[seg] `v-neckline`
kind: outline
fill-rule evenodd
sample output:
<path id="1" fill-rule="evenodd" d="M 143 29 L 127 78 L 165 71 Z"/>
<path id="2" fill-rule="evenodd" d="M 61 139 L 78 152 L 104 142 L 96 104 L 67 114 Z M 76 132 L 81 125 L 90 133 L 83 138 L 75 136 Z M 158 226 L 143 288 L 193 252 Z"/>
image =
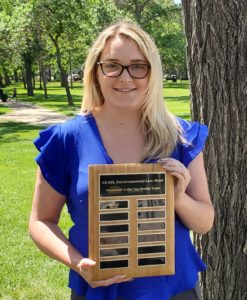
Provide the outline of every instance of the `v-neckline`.
<path id="1" fill-rule="evenodd" d="M 114 164 L 114 161 L 113 160 L 109 155 L 105 147 L 102 139 L 98 128 L 97 123 L 93 115 L 91 114 L 90 116 L 92 121 L 92 125 L 94 126 L 91 127 L 93 131 L 97 138 L 98 144 L 101 150 L 104 154 L 109 164 Z"/>
<path id="2" fill-rule="evenodd" d="M 102 152 L 107 160 L 109 164 L 118 164 L 113 161 L 113 160 L 109 155 L 105 147 L 102 139 L 98 128 L 97 123 L 93 115 L 94 114 L 90 114 L 89 116 L 92 123 L 92 127 L 91 127 L 97 139 L 98 143 L 99 146 Z M 141 161 L 136 163 L 154 163 L 158 161 L 155 159 L 148 159 L 146 158 Z"/>

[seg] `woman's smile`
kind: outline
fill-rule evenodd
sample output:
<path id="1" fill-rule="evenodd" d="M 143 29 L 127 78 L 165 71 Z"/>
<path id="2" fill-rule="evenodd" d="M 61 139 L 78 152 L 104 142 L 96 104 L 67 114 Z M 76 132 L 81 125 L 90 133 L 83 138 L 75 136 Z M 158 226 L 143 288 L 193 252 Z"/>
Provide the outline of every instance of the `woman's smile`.
<path id="1" fill-rule="evenodd" d="M 134 91 L 138 89 L 136 88 L 114 88 L 114 90 L 118 91 L 116 92 L 125 93 L 129 93 Z"/>

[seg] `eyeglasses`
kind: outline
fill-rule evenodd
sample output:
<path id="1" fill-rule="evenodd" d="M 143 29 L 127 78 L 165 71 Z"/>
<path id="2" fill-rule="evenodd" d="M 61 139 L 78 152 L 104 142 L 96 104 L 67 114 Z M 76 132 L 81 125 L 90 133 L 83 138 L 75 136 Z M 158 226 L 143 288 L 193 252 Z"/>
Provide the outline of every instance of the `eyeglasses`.
<path id="1" fill-rule="evenodd" d="M 133 78 L 138 79 L 142 79 L 146 77 L 149 71 L 150 67 L 149 65 L 145 64 L 137 63 L 129 65 L 130 66 L 125 66 L 118 63 L 110 62 L 97 62 L 97 65 L 100 65 L 102 71 L 105 76 L 110 77 L 117 77 L 121 75 L 123 73 L 124 69 L 127 69 L 129 75 Z"/>

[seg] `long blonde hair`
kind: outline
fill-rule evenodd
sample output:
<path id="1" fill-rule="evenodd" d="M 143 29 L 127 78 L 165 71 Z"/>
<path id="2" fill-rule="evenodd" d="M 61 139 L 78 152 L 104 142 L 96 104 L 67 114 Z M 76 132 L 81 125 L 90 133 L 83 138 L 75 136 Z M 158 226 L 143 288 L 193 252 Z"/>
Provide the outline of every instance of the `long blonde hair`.
<path id="1" fill-rule="evenodd" d="M 163 95 L 163 75 L 161 61 L 156 45 L 148 34 L 141 29 L 138 25 L 122 21 L 108 27 L 102 31 L 90 49 L 85 63 L 84 74 L 84 92 L 81 110 L 82 114 L 87 114 L 91 113 L 95 110 L 100 108 L 104 101 L 96 76 L 96 64 L 108 40 L 119 35 L 129 38 L 137 44 L 141 52 L 145 56 L 151 67 L 146 95 L 146 101 L 142 108 L 142 126 L 144 126 L 146 136 L 145 137 L 146 142 L 143 157 L 146 158 L 156 158 L 168 156 L 174 148 L 177 142 L 179 134 L 179 129 L 175 119 L 168 111 L 164 104 Z"/>

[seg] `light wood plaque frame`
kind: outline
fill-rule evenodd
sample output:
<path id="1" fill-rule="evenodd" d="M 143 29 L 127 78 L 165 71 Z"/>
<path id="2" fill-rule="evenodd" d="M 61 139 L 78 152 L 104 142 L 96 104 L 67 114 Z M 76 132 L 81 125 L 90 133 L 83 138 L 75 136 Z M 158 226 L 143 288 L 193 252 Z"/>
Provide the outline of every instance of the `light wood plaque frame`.
<path id="1" fill-rule="evenodd" d="M 101 280 L 109 278 L 119 274 L 125 274 L 128 278 L 174 274 L 174 188 L 173 177 L 165 172 L 163 168 L 158 164 L 108 164 L 104 165 L 89 165 L 89 258 L 97 262 L 92 269 L 93 280 Z"/>

